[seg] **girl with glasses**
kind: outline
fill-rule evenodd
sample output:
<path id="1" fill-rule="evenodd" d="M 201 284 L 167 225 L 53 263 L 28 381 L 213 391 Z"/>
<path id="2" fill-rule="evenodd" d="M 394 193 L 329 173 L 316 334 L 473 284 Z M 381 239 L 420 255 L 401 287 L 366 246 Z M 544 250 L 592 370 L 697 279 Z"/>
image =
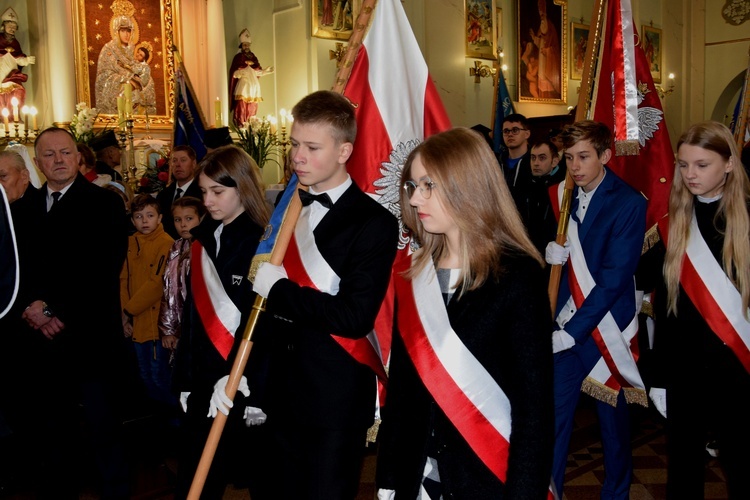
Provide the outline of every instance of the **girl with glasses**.
<path id="1" fill-rule="evenodd" d="M 398 307 L 397 330 L 393 340 L 387 400 L 384 410 L 376 479 L 379 499 L 402 498 L 502 498 L 546 499 L 550 482 L 553 436 L 551 322 L 542 258 L 529 239 L 494 155 L 483 138 L 467 128 L 458 128 L 430 137 L 410 154 L 403 169 L 401 201 L 403 223 L 411 231 L 414 253 L 399 261 L 394 272 Z"/>

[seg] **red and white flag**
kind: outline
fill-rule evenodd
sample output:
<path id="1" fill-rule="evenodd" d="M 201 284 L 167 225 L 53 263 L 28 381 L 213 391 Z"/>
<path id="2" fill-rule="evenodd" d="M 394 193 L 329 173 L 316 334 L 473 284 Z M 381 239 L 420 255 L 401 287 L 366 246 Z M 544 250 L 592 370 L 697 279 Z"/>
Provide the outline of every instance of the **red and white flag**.
<path id="1" fill-rule="evenodd" d="M 638 35 L 634 25 L 630 0 L 608 0 L 607 7 L 606 28 L 599 73 L 597 80 L 596 103 L 593 119 L 608 125 L 615 135 L 615 153 L 608 165 L 616 174 L 648 199 L 647 220 L 647 241 L 654 241 L 658 233 L 656 227 L 658 220 L 667 214 L 669 193 L 674 170 L 674 158 L 660 100 L 651 75 L 650 64 L 642 47 L 637 43 Z"/>
<path id="2" fill-rule="evenodd" d="M 365 192 L 378 201 L 401 221 L 399 203 L 401 170 L 408 155 L 415 146 L 428 136 L 449 129 L 451 125 L 401 4 L 398 0 L 379 0 L 372 13 L 370 27 L 359 49 L 349 78 L 343 93 L 356 107 L 358 131 L 355 147 L 347 166 L 352 179 Z M 387 363 L 391 345 L 394 294 L 392 283 L 374 326 L 380 344 L 382 359 Z M 405 251 L 408 245 L 408 238 L 402 227 L 399 249 Z"/>

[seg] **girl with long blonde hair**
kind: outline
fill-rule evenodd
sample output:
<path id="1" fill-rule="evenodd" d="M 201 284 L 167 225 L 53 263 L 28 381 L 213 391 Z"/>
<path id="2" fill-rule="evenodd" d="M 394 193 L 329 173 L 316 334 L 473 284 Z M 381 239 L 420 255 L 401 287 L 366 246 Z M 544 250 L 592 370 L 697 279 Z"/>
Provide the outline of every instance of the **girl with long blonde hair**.
<path id="1" fill-rule="evenodd" d="M 725 471 L 730 499 L 750 499 L 750 485 L 744 476 L 750 468 L 750 429 L 746 421 L 747 396 L 750 392 L 750 324 L 748 312 L 750 293 L 750 186 L 731 132 L 721 123 L 709 121 L 693 125 L 678 139 L 675 171 L 669 205 L 669 217 L 659 224 L 665 244 L 663 307 L 658 307 L 654 348 L 656 374 L 650 394 L 658 411 L 666 417 L 668 466 L 667 499 L 703 498 L 706 443 L 711 435 L 715 437 L 719 451 L 719 459 Z"/>

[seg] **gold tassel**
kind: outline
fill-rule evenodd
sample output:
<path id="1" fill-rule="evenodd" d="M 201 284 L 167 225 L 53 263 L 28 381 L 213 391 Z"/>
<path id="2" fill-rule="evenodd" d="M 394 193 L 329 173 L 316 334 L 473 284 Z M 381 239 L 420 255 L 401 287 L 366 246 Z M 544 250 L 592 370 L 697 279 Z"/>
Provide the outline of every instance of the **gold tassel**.
<path id="1" fill-rule="evenodd" d="M 623 389 L 624 391 L 625 399 L 627 403 L 631 404 L 635 403 L 648 408 L 648 398 L 645 390 L 638 388 L 629 387 Z"/>
<path id="2" fill-rule="evenodd" d="M 617 156 L 633 156 L 638 155 L 639 151 L 639 144 L 637 140 L 627 140 L 623 141 L 615 141 L 615 151 Z"/>
<path id="3" fill-rule="evenodd" d="M 375 443 L 381 421 L 381 419 L 377 418 L 367 432 L 366 444 Z"/>
<path id="4" fill-rule="evenodd" d="M 618 392 L 608 387 L 589 377 L 587 377 L 582 384 L 581 391 L 596 399 L 612 406 L 616 406 L 617 400 Z"/>

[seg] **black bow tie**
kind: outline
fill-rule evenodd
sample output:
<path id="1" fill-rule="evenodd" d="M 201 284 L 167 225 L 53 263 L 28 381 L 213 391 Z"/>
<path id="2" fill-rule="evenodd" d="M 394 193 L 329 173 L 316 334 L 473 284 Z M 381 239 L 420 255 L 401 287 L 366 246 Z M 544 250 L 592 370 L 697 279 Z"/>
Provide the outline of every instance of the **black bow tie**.
<path id="1" fill-rule="evenodd" d="M 303 206 L 307 206 L 311 204 L 316 201 L 326 208 L 331 209 L 333 205 L 333 203 L 331 199 L 327 193 L 316 195 L 304 190 L 299 189 L 298 193 Z"/>

